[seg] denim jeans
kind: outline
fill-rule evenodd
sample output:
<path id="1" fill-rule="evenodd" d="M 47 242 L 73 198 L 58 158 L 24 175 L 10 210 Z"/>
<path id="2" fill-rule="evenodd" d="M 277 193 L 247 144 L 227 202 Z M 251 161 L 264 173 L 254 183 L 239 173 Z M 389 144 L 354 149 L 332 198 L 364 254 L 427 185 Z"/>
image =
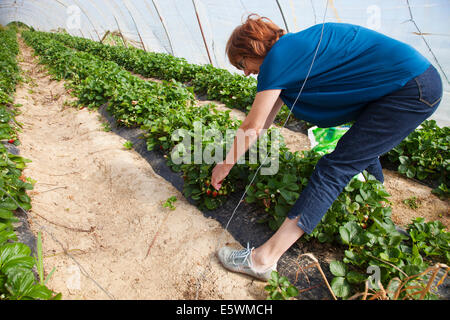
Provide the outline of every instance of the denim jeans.
<path id="1" fill-rule="evenodd" d="M 318 162 L 311 176 L 307 185 L 288 214 L 288 218 L 293 219 L 301 215 L 297 225 L 305 232 L 310 234 L 345 187 L 355 175 L 366 170 L 383 183 L 384 179 L 379 157 L 388 152 L 402 141 L 436 110 L 442 98 L 443 90 L 440 75 L 431 64 L 425 72 L 409 81 L 401 88 L 377 100 L 367 104 L 358 116 L 350 129 L 342 136 L 333 152 L 322 157 Z"/>

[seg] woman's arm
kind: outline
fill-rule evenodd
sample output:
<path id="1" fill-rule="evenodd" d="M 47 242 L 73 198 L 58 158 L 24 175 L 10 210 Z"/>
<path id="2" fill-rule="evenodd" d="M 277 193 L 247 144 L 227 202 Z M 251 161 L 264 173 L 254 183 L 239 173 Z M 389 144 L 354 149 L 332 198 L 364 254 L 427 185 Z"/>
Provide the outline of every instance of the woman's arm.
<path id="1" fill-rule="evenodd" d="M 273 122 L 282 105 L 282 101 L 279 97 L 281 90 L 277 89 L 278 90 L 266 90 L 257 93 L 249 113 L 242 123 L 238 130 L 232 147 L 226 156 L 224 163 L 231 166 L 230 169 L 258 138 L 265 129 L 268 129 Z"/>
<path id="2" fill-rule="evenodd" d="M 236 134 L 233 144 L 224 161 L 216 165 L 212 173 L 211 184 L 218 190 L 220 189 L 222 180 L 226 177 L 231 169 L 238 160 L 260 136 L 264 129 L 269 128 L 276 116 L 283 103 L 279 97 L 282 90 L 279 89 L 275 90 L 266 90 L 257 93 L 249 113 L 242 123 Z"/>
<path id="3" fill-rule="evenodd" d="M 268 129 L 273 123 L 277 115 L 284 103 L 280 97 L 278 97 L 277 101 L 276 101 L 272 110 L 268 117 L 264 126 L 264 129 Z"/>

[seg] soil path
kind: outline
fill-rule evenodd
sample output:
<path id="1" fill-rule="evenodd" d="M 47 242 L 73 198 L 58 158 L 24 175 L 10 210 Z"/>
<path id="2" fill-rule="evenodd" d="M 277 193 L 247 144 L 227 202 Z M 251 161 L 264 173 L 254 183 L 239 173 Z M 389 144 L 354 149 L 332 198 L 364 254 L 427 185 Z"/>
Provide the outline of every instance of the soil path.
<path id="1" fill-rule="evenodd" d="M 223 230 L 215 220 L 206 218 L 193 206 L 168 182 L 154 172 L 149 164 L 135 152 L 123 148 L 124 139 L 111 132 L 104 132 L 98 113 L 67 107 L 65 102 L 73 99 L 65 90 L 63 82 L 54 81 L 32 55 L 33 51 L 19 38 L 20 48 L 19 63 L 26 81 L 17 88 L 15 102 L 23 105 L 17 120 L 24 124 L 23 132 L 19 134 L 21 155 L 32 161 L 24 171 L 25 175 L 37 181 L 31 195 L 33 207 L 29 219 L 32 230 L 36 235 L 41 224 L 58 239 L 69 253 L 75 257 L 90 276 L 116 299 L 265 299 L 264 287 L 266 283 L 226 271 L 217 260 L 215 253 L 218 237 L 222 235 Z M 63 294 L 63 299 L 108 299 L 107 295 L 82 273 L 76 263 L 63 253 L 61 246 L 48 234 L 43 232 L 44 264 L 46 274 L 57 268 L 47 286 Z M 178 198 L 174 212 L 161 205 L 172 195 Z M 239 244 L 226 232 L 222 239 L 225 243 Z M 205 276 L 197 290 L 197 279 L 206 270 Z"/>

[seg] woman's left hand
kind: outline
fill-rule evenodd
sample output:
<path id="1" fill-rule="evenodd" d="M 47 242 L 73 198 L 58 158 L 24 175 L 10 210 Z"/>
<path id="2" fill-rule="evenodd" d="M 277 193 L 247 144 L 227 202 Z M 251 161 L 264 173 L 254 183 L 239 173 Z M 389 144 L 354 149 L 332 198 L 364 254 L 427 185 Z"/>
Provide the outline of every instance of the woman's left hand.
<path id="1" fill-rule="evenodd" d="M 212 172 L 211 181 L 211 185 L 217 190 L 221 189 L 222 182 L 226 177 L 229 173 L 233 165 L 227 164 L 220 162 L 214 168 Z"/>

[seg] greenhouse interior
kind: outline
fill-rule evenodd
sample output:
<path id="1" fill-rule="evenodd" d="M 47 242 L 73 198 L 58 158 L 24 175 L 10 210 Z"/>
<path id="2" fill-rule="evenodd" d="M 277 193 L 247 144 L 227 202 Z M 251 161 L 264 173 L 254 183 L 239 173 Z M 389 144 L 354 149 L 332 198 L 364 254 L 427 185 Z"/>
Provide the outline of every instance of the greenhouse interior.
<path id="1" fill-rule="evenodd" d="M 107 0 L 0 0 L 0 112 L 1 118 L 0 235 L 0 300 L 167 300 L 173 315 L 278 314 L 271 300 L 450 300 L 450 237 L 450 0 Z M 225 310 L 212 302 L 234 300 Z M 212 304 L 197 304 L 191 300 L 205 300 Z"/>

